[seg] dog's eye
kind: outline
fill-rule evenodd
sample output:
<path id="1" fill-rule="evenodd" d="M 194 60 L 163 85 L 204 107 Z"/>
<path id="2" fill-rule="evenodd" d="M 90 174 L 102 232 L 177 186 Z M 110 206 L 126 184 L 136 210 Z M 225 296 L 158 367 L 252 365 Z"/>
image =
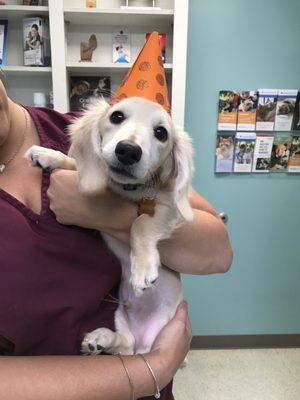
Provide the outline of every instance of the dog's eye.
<path id="1" fill-rule="evenodd" d="M 166 141 L 168 137 L 168 133 L 166 129 L 164 127 L 160 126 L 159 126 L 154 129 L 154 134 L 157 139 L 162 142 L 164 142 Z"/>
<path id="2" fill-rule="evenodd" d="M 123 112 L 119 111 L 115 111 L 111 114 L 110 118 L 110 122 L 114 124 L 120 124 L 125 120 L 125 116 Z"/>

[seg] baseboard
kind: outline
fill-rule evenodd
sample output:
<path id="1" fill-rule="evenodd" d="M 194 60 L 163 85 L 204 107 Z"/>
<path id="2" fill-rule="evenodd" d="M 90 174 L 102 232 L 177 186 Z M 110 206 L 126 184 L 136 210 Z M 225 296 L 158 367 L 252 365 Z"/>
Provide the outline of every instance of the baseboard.
<path id="1" fill-rule="evenodd" d="M 194 336 L 192 340 L 191 347 L 193 349 L 226 349 L 259 348 L 279 348 L 300 347 L 300 334 L 267 334 L 263 335 L 231 335 L 209 336 Z"/>

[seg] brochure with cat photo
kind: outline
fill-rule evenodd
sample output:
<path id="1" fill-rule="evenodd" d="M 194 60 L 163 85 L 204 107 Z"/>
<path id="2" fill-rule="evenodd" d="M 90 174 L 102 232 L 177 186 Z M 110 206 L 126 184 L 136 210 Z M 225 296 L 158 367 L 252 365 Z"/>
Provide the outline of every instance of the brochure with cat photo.
<path id="1" fill-rule="evenodd" d="M 256 136 L 255 132 L 237 132 L 235 138 L 234 161 L 234 172 L 239 173 L 247 173 L 251 172 Z"/>
<path id="2" fill-rule="evenodd" d="M 109 101 L 110 97 L 111 81 L 109 76 L 74 76 L 70 78 L 70 111 L 81 111 L 86 110 L 91 103 L 96 100 L 103 98 Z"/>
<path id="3" fill-rule="evenodd" d="M 292 138 L 291 136 L 283 135 L 277 135 L 279 136 L 275 136 L 272 149 L 270 167 L 270 171 L 273 172 L 286 172 L 287 170 L 291 147 Z"/>
<path id="4" fill-rule="evenodd" d="M 234 135 L 227 135 L 217 135 L 216 148 L 216 160 L 215 173 L 228 173 L 232 172 L 233 165 L 234 143 Z"/>
<path id="5" fill-rule="evenodd" d="M 218 130 L 223 131 L 232 131 L 236 130 L 237 120 L 237 115 L 238 101 L 239 97 L 237 92 L 227 90 L 223 90 L 219 92 L 218 119 Z"/>
<path id="6" fill-rule="evenodd" d="M 239 104 L 238 109 L 237 126 L 237 130 L 242 131 L 254 131 L 256 126 L 256 117 L 257 107 L 258 95 L 257 91 L 241 91 L 239 94 Z"/>
<path id="7" fill-rule="evenodd" d="M 277 95 L 278 89 L 258 89 L 258 104 L 257 109 L 256 126 L 256 130 L 269 131 L 273 131 L 274 127 L 276 112 Z"/>
<path id="8" fill-rule="evenodd" d="M 300 136 L 293 136 L 292 139 L 291 149 L 289 161 L 288 166 L 288 172 L 291 173 L 300 173 Z"/>
<path id="9" fill-rule="evenodd" d="M 299 90 L 297 97 L 295 105 L 294 113 L 293 117 L 292 130 L 300 130 L 300 92 Z"/>
<path id="10" fill-rule="evenodd" d="M 275 130 L 280 131 L 290 131 L 292 127 L 293 118 L 298 90 L 294 89 L 283 89 L 278 91 L 277 104 L 276 109 Z"/>
<path id="11" fill-rule="evenodd" d="M 256 136 L 255 148 L 254 149 L 253 163 L 252 172 L 263 173 L 268 173 L 270 166 L 272 149 L 273 145 L 274 137 L 273 135 L 264 135 L 260 134 Z"/>

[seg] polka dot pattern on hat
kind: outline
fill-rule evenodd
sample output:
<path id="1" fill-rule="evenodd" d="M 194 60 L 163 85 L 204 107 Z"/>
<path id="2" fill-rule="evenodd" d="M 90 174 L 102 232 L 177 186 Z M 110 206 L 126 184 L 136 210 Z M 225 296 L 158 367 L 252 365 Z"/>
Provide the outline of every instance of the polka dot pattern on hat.
<path id="1" fill-rule="evenodd" d="M 159 85 L 163 86 L 165 83 L 165 82 L 164 78 L 162 74 L 157 74 L 156 77 L 156 81 L 157 81 Z"/>
<path id="2" fill-rule="evenodd" d="M 149 87 L 149 84 L 147 80 L 142 79 L 138 81 L 136 85 L 139 90 L 143 90 Z"/>
<path id="3" fill-rule="evenodd" d="M 149 71 L 151 68 L 151 63 L 147 61 L 144 61 L 140 63 L 139 66 L 139 70 L 142 71 Z"/>
<path id="4" fill-rule="evenodd" d="M 159 55 L 157 59 L 158 62 L 160 66 L 163 66 L 163 60 L 161 55 Z"/>
<path id="5" fill-rule="evenodd" d="M 163 97 L 162 93 L 156 93 L 156 99 L 159 104 L 162 105 L 165 103 L 164 96 Z"/>

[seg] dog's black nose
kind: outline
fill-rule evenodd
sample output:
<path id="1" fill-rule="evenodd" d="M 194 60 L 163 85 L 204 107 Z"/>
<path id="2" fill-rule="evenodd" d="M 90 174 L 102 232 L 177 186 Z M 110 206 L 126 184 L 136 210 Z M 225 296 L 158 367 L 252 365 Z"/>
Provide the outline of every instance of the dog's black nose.
<path id="1" fill-rule="evenodd" d="M 122 164 L 127 165 L 131 165 L 138 162 L 141 158 L 142 154 L 142 150 L 140 146 L 130 141 L 124 140 L 118 143 L 115 149 L 115 153 L 118 159 Z"/>

